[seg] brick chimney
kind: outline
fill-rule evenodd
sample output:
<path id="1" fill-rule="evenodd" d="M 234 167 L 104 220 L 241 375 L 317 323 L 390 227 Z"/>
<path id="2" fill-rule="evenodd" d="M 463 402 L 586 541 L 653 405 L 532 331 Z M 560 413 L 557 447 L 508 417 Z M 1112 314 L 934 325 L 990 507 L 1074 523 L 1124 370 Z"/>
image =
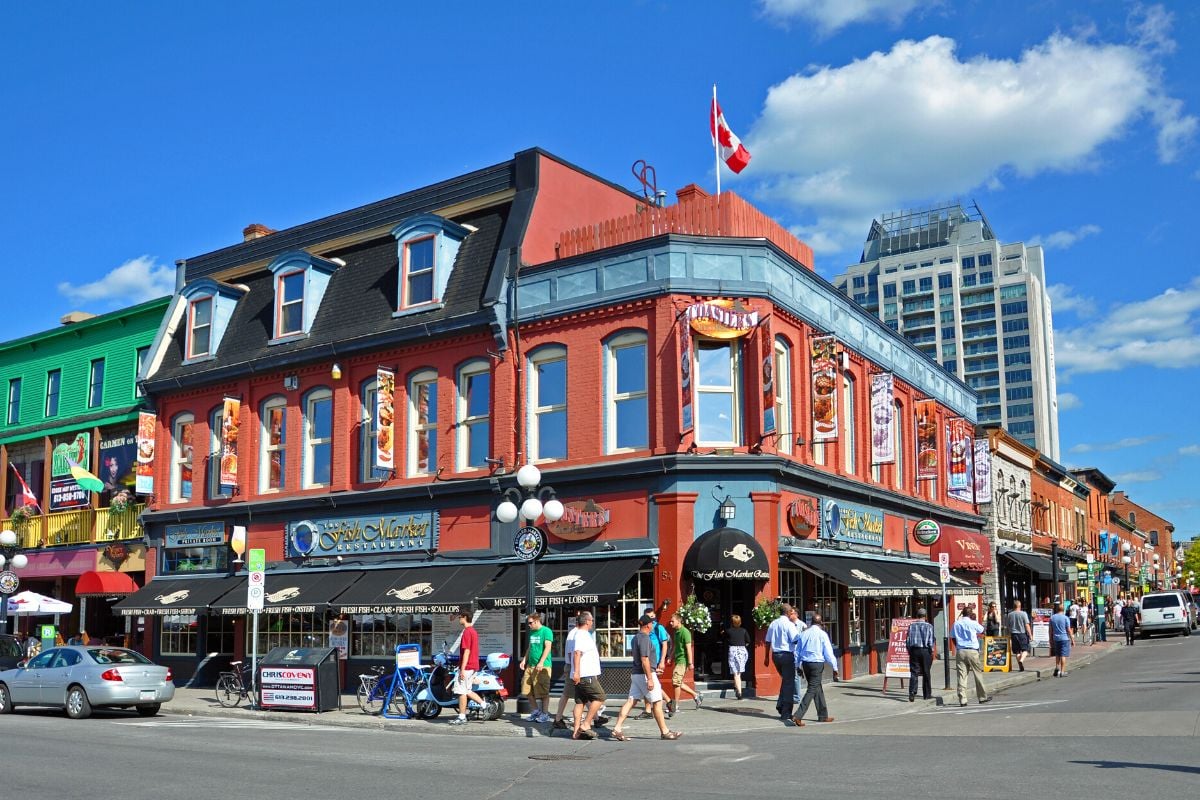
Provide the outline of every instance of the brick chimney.
<path id="1" fill-rule="evenodd" d="M 249 241 L 266 236 L 276 231 L 262 224 L 256 223 L 252 223 L 243 229 L 243 233 L 244 241 Z"/>
<path id="2" fill-rule="evenodd" d="M 681 204 L 697 199 L 703 199 L 709 197 L 709 194 L 695 183 L 692 183 L 676 191 L 677 201 Z"/>

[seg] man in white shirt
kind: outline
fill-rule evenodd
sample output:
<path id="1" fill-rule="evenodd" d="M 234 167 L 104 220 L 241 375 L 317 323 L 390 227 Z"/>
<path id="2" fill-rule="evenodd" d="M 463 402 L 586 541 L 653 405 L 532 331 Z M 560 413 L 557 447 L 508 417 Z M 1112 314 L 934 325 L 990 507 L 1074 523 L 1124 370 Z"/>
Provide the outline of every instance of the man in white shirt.
<path id="1" fill-rule="evenodd" d="M 598 651 L 590 630 L 594 620 L 590 612 L 584 611 L 577 615 L 575 641 L 571 664 L 571 680 L 574 685 L 576 703 L 573 713 L 573 739 L 595 739 L 596 735 L 592 728 L 593 720 L 604 704 L 606 697 L 599 681 L 601 669 Z M 587 706 L 585 715 L 583 705 Z"/>

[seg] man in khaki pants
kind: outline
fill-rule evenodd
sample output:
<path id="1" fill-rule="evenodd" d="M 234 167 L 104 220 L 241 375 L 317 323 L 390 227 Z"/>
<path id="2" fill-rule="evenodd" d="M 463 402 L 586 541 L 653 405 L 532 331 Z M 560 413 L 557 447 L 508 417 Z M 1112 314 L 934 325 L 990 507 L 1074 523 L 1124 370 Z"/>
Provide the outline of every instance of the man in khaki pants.
<path id="1" fill-rule="evenodd" d="M 979 636 L 985 629 L 976 621 L 973 607 L 967 607 L 953 627 L 952 633 L 956 644 L 957 692 L 960 706 L 966 706 L 969 676 L 973 675 L 978 702 L 983 705 L 991 700 L 987 693 L 982 677 Z"/>

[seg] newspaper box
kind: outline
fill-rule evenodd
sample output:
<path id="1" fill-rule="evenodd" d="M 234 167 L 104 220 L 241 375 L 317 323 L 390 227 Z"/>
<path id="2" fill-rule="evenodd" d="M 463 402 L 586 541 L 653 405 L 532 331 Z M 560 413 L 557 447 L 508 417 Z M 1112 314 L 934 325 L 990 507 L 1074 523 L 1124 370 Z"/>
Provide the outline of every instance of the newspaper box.
<path id="1" fill-rule="evenodd" d="M 320 712 L 340 708 L 340 677 L 339 652 L 337 648 L 299 648 L 277 647 L 268 652 L 259 665 L 260 707 L 267 709 L 298 710 Z"/>

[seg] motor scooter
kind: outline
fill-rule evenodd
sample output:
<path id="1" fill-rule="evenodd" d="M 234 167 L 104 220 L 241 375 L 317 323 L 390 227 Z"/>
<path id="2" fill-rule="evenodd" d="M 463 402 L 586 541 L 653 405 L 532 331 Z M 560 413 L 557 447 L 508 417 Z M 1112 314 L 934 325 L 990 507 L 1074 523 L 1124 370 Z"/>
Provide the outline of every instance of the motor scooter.
<path id="1" fill-rule="evenodd" d="M 453 687 L 458 671 L 458 657 L 448 652 L 448 647 L 444 644 L 442 652 L 434 656 L 432 668 L 425 673 L 425 685 L 417 692 L 414 707 L 417 717 L 424 719 L 433 719 L 440 715 L 442 708 L 458 709 L 458 695 L 454 694 Z M 485 666 L 473 675 L 472 689 L 483 701 L 483 706 L 468 700 L 468 717 L 486 721 L 497 719 L 503 715 L 508 692 L 502 680 L 497 673 L 507 668 L 511 661 L 511 655 L 504 653 L 491 653 L 485 657 Z"/>

